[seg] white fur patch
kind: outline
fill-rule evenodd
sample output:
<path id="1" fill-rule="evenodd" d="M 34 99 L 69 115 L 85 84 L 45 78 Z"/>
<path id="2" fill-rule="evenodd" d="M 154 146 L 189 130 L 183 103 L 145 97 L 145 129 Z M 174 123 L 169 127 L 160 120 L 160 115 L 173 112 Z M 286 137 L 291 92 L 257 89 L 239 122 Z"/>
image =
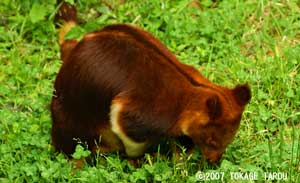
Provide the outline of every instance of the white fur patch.
<path id="1" fill-rule="evenodd" d="M 147 143 L 138 143 L 134 141 L 127 136 L 122 129 L 122 126 L 118 123 L 120 123 L 119 118 L 120 118 L 120 114 L 122 110 L 122 104 L 117 102 L 113 102 L 112 106 L 111 104 L 110 118 L 110 122 L 112 131 L 120 138 L 123 143 L 125 147 L 126 154 L 130 157 L 136 157 L 141 155 L 144 153 Z"/>

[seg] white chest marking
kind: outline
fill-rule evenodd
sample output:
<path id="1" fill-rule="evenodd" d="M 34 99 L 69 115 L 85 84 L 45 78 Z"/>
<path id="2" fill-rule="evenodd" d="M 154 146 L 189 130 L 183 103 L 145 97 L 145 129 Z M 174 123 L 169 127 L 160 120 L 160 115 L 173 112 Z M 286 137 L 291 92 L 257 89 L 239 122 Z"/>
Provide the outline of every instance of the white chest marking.
<path id="1" fill-rule="evenodd" d="M 111 104 L 110 118 L 110 122 L 112 131 L 120 138 L 123 143 L 125 147 L 126 154 L 130 157 L 135 157 L 139 156 L 143 154 L 146 148 L 147 144 L 146 142 L 140 143 L 138 143 L 134 141 L 127 136 L 122 129 L 121 125 L 119 124 L 120 122 L 119 117 L 120 119 L 120 114 L 122 110 L 122 104 L 117 102 L 113 102 L 112 106 Z"/>

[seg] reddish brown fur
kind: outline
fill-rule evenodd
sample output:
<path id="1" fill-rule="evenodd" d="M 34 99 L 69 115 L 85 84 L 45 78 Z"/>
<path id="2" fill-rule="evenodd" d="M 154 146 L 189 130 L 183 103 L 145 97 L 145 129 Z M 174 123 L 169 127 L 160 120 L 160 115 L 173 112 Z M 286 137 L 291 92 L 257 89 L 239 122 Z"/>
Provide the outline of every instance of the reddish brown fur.
<path id="1" fill-rule="evenodd" d="M 99 145 L 105 148 L 105 152 L 116 151 L 123 151 L 124 147 L 120 141 L 109 143 L 113 134 L 106 132 L 109 126 L 109 114 L 112 100 L 119 99 L 124 106 L 121 117 L 123 131 L 135 142 L 158 142 L 161 138 L 170 137 L 180 138 L 184 136 L 190 137 L 194 143 L 200 147 L 202 153 L 209 161 L 214 162 L 220 158 L 226 147 L 232 140 L 238 128 L 244 108 L 251 98 L 250 90 L 247 85 L 239 85 L 233 89 L 215 85 L 205 78 L 193 67 L 180 63 L 174 55 L 158 40 L 154 38 L 151 34 L 133 26 L 122 24 L 108 25 L 101 30 L 88 35 L 79 42 L 67 47 L 68 41 L 62 44 L 62 57 L 63 63 L 55 82 L 56 95 L 52 99 L 51 109 L 53 121 L 52 138 L 55 148 L 69 154 L 73 152 L 77 143 L 74 138 L 87 143 L 89 149 L 95 151 L 96 145 L 101 135 L 106 137 Z"/>
<path id="2" fill-rule="evenodd" d="M 68 3 L 67 3 L 62 0 L 57 0 L 57 3 L 60 7 L 58 12 L 57 13 L 55 17 L 55 19 L 57 22 L 62 21 L 68 22 L 72 21 L 73 22 L 78 23 L 77 14 L 77 12 L 76 7 L 73 6 Z"/>

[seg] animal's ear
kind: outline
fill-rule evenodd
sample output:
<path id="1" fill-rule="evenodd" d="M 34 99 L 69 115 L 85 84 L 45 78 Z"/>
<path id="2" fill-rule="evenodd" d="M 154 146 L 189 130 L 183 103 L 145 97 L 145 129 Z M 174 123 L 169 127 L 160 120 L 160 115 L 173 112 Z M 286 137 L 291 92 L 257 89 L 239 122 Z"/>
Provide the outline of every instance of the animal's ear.
<path id="1" fill-rule="evenodd" d="M 210 95 L 206 101 L 206 105 L 210 119 L 215 119 L 221 116 L 222 112 L 222 108 L 220 100 L 218 96 L 216 95 L 211 95 L 211 97 Z"/>
<path id="2" fill-rule="evenodd" d="M 237 85 L 233 90 L 233 94 L 237 102 L 240 106 L 244 106 L 244 105 L 248 104 L 251 98 L 251 91 L 248 85 L 246 84 L 242 85 Z"/>

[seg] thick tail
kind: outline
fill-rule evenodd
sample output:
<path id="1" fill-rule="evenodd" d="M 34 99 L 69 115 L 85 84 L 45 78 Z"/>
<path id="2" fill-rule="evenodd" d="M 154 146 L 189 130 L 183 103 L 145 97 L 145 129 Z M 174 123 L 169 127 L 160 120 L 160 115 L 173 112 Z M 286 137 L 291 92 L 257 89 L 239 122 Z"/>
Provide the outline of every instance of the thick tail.
<path id="1" fill-rule="evenodd" d="M 65 36 L 72 28 L 76 26 L 78 22 L 77 13 L 76 7 L 62 0 L 58 0 L 57 3 L 60 7 L 56 15 L 55 19 L 60 25 L 60 27 L 58 33 L 58 40 L 60 45 L 61 51 L 61 59 L 62 59 L 64 63 L 67 59 L 67 58 L 72 50 L 77 44 L 77 40 L 74 39 L 70 40 L 65 40 Z"/>

